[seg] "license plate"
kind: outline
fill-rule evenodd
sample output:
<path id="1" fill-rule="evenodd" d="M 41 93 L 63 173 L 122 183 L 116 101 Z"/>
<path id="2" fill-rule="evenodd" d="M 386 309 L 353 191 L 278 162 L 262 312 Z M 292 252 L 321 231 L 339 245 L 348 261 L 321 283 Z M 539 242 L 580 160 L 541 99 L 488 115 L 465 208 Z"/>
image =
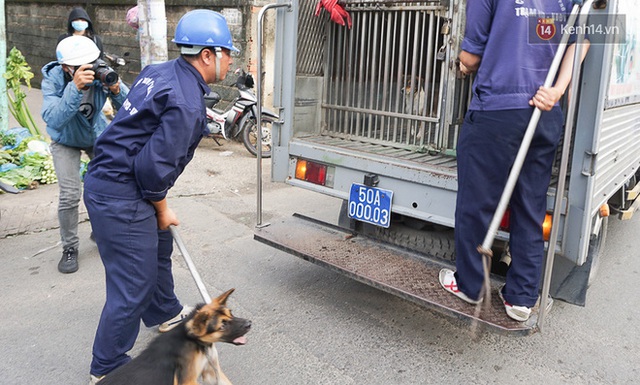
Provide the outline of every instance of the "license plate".
<path id="1" fill-rule="evenodd" d="M 348 204 L 348 216 L 350 218 L 382 227 L 388 228 L 390 224 L 391 214 L 391 206 L 393 191 L 353 183 L 351 186 Z"/>

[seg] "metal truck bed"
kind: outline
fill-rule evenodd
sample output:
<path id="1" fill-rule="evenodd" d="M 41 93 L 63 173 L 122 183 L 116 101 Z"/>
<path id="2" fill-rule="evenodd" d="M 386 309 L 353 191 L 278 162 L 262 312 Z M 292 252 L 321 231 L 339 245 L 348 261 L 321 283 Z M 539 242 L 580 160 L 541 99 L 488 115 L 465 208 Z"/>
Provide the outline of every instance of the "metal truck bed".
<path id="1" fill-rule="evenodd" d="M 415 167 L 420 168 L 424 166 L 433 166 L 449 173 L 456 173 L 457 162 L 454 156 L 443 153 L 432 151 L 425 147 L 417 149 L 413 147 L 403 148 L 390 145 L 391 143 L 362 141 L 355 139 L 338 137 L 327 135 L 311 135 L 293 139 L 297 141 L 304 141 L 315 144 L 319 146 L 335 147 L 347 151 L 351 151 L 376 157 L 385 157 L 392 158 L 399 161 L 416 163 Z"/>

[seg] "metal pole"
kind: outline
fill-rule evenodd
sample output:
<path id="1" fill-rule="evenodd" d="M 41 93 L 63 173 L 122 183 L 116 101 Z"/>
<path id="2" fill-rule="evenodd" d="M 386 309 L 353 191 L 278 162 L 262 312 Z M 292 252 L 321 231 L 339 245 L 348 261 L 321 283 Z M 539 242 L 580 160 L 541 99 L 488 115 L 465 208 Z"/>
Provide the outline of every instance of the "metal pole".
<path id="1" fill-rule="evenodd" d="M 164 62 L 168 60 L 167 36 L 167 23 L 164 0 L 138 0 L 139 24 L 139 32 L 141 55 L 141 69 L 147 65 Z"/>
<path id="2" fill-rule="evenodd" d="M 291 10 L 292 4 L 290 1 L 285 3 L 274 3 L 266 5 L 260 10 L 258 15 L 257 48 L 257 69 L 256 92 L 257 99 L 255 115 L 256 116 L 257 132 L 256 148 L 257 152 L 257 220 L 256 227 L 263 227 L 262 218 L 262 51 L 263 29 L 263 21 L 265 13 L 270 9 L 276 8 L 287 7 Z"/>
<path id="3" fill-rule="evenodd" d="M 195 282 L 205 303 L 211 303 L 211 298 L 202 279 L 199 274 L 192 260 L 178 231 L 176 226 L 172 225 L 169 228 L 176 244 L 182 255 Z"/>
<path id="4" fill-rule="evenodd" d="M 541 109 L 535 108 L 527 128 L 522 142 L 511 170 L 504 190 L 482 245 L 478 246 L 478 251 L 482 254 L 488 256 L 492 255 L 491 248 L 500 223 L 505 212 L 521 170 L 541 114 Z M 544 87 L 551 87 L 559 67 L 564 55 L 570 34 L 564 34 L 562 38 L 555 56 L 553 60 L 549 71 L 544 83 Z M 574 25 L 580 6 L 576 4 L 573 7 L 567 25 Z"/>
<path id="5" fill-rule="evenodd" d="M 557 187 L 554 205 L 552 225 L 548 247 L 540 303 L 537 325 L 538 329 L 542 331 L 542 327 L 547 311 L 547 304 L 555 255 L 555 248 L 557 241 L 561 215 L 568 165 L 572 134 L 575 122 L 574 118 L 577 102 L 579 84 L 578 80 L 581 67 L 581 62 L 584 34 L 578 36 L 574 56 L 574 60 L 572 72 L 572 81 L 569 95 L 572 99 L 569 104 L 567 114 L 568 118 L 565 127 L 563 146 Z M 587 0 L 580 12 L 579 25 L 585 25 L 590 8 L 594 0 Z"/>

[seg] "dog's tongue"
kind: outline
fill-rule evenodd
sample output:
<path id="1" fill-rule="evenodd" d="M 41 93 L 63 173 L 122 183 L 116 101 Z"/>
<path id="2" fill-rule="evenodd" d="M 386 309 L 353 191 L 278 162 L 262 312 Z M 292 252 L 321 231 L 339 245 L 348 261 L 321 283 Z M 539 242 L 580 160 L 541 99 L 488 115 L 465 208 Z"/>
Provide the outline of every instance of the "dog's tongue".
<path id="1" fill-rule="evenodd" d="M 247 343 L 247 338 L 245 336 L 241 336 L 233 340 L 233 343 L 237 345 L 243 345 Z"/>

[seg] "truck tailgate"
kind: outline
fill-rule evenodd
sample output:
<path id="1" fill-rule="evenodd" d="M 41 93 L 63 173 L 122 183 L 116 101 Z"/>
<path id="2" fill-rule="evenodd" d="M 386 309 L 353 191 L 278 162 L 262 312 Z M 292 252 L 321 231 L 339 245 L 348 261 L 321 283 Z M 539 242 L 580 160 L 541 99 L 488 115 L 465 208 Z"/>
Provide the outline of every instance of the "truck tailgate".
<path id="1" fill-rule="evenodd" d="M 448 266 L 443 262 L 439 262 L 416 253 L 379 242 L 338 227 L 295 214 L 294 216 L 277 221 L 265 227 L 256 229 L 254 239 L 369 285 L 445 314 L 471 323 L 475 320 L 481 325 L 497 331 L 513 334 L 526 335 L 535 331 L 537 308 L 527 323 L 516 322 L 507 317 L 496 292 L 502 283 L 492 278 L 492 300 L 488 310 L 484 305 L 478 317 L 474 315 L 476 307 L 466 303 L 443 290 L 438 281 L 438 273 L 441 268 Z"/>

